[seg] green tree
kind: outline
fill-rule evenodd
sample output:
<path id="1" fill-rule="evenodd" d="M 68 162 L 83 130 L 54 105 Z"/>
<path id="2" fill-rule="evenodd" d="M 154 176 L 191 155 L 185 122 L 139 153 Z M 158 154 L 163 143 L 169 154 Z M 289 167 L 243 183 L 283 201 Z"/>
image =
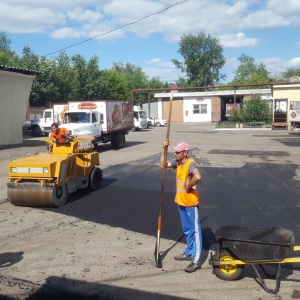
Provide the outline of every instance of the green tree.
<path id="1" fill-rule="evenodd" d="M 123 63 L 119 62 L 117 63 L 113 63 L 112 71 L 116 71 L 123 79 L 127 86 L 128 93 L 127 91 L 126 99 L 131 99 L 131 91 L 135 89 L 140 89 L 145 88 L 147 87 L 148 79 L 147 75 L 142 71 L 141 67 L 135 66 L 134 64 L 128 63 Z"/>
<path id="2" fill-rule="evenodd" d="M 43 66 L 41 63 L 40 57 L 32 51 L 29 45 L 25 45 L 22 50 L 22 54 L 20 58 L 15 58 L 14 64 L 21 68 L 33 70 L 38 70 L 42 72 L 42 74 L 37 76 L 33 82 L 29 99 L 31 106 L 45 106 L 52 101 L 51 97 L 55 91 L 55 87 L 52 83 L 47 76 L 49 74 L 45 74 L 44 67 L 46 67 L 45 60 Z"/>
<path id="3" fill-rule="evenodd" d="M 15 52 L 13 51 L 11 51 L 10 47 L 11 41 L 4 32 L 0 32 L 0 64 L 3 65 L 9 66 L 13 66 L 15 65 L 13 62 L 16 58 L 17 57 Z"/>
<path id="4" fill-rule="evenodd" d="M 188 87 L 190 86 L 188 81 L 189 80 L 180 76 L 176 81 L 177 86 L 182 87 Z"/>
<path id="5" fill-rule="evenodd" d="M 43 56 L 40 60 L 40 66 L 38 70 L 42 72 L 39 76 L 38 74 L 33 82 L 33 83 L 29 100 L 31 106 L 46 106 L 51 103 L 55 102 L 59 102 L 60 96 L 56 77 L 58 76 L 55 71 L 56 67 L 54 61 L 48 60 Z"/>
<path id="6" fill-rule="evenodd" d="M 160 89 L 161 88 L 168 88 L 169 86 L 170 85 L 166 82 L 162 82 L 159 78 L 158 76 L 155 76 L 153 77 L 149 79 L 148 78 L 147 88 L 155 89 L 156 88 Z"/>
<path id="7" fill-rule="evenodd" d="M 94 56 L 88 61 L 87 66 L 87 78 L 86 91 L 86 95 L 87 99 L 98 99 L 102 98 L 100 96 L 102 92 L 101 73 L 99 67 L 99 60 L 97 56 Z"/>
<path id="8" fill-rule="evenodd" d="M 250 122 L 254 121 L 263 122 L 269 123 L 271 119 L 272 113 L 270 106 L 268 102 L 268 101 L 261 99 L 260 95 L 253 95 L 250 100 L 245 100 L 244 99 L 242 108 L 240 111 L 239 115 L 239 119 L 243 122 Z"/>
<path id="9" fill-rule="evenodd" d="M 81 54 L 77 54 L 70 57 L 62 50 L 57 57 L 51 58 L 41 57 L 32 52 L 28 45 L 23 47 L 22 56 L 19 56 L 10 50 L 10 41 L 4 33 L 0 33 L 0 64 L 21 68 L 40 71 L 42 75 L 37 75 L 33 83 L 30 98 L 30 102 L 31 106 L 46 106 L 52 103 L 61 103 L 71 100 L 86 99 L 113 99 L 124 100 L 131 99 L 131 91 L 134 89 L 140 89 L 168 87 L 167 82 L 161 82 L 158 77 L 148 78 L 141 68 L 129 63 L 114 63 L 113 68 L 108 70 L 100 70 L 98 58 L 96 56 L 87 61 Z M 147 92 L 137 94 L 138 101 L 143 102 L 147 99 Z"/>
<path id="10" fill-rule="evenodd" d="M 22 54 L 21 58 L 22 58 L 19 63 L 21 66 L 21 68 L 36 70 L 38 70 L 40 66 L 39 56 L 33 53 L 29 45 L 25 45 L 22 50 Z"/>
<path id="11" fill-rule="evenodd" d="M 112 100 L 127 100 L 131 98 L 125 98 L 128 93 L 127 84 L 124 79 L 124 77 L 114 70 L 110 69 L 112 70 L 103 70 L 101 73 L 101 82 L 102 86 L 101 99 Z"/>
<path id="12" fill-rule="evenodd" d="M 300 77 L 300 68 L 290 68 L 288 69 L 284 72 L 281 73 L 281 76 L 287 79 L 288 79 L 295 76 L 298 77 Z"/>
<path id="13" fill-rule="evenodd" d="M 256 84 L 266 83 L 269 81 L 268 77 L 269 73 L 263 63 L 257 64 L 255 62 L 254 58 L 244 54 L 242 54 L 237 60 L 241 63 L 240 64 L 235 72 L 235 76 L 233 82 L 230 83 L 233 84 Z"/>
<path id="14" fill-rule="evenodd" d="M 7 52 L 0 49 L 0 65 L 4 65 L 6 66 L 11 65 L 11 58 L 9 54 Z"/>
<path id="15" fill-rule="evenodd" d="M 87 75 L 88 77 L 87 70 L 87 62 L 85 58 L 80 54 L 76 54 L 71 57 L 72 65 L 72 73 L 74 77 L 74 84 L 72 93 L 74 98 L 82 100 L 87 99 L 87 88 L 86 90 L 87 84 Z"/>
<path id="16" fill-rule="evenodd" d="M 209 33 L 207 36 L 203 31 L 200 34 L 196 35 L 187 34 L 182 36 L 179 44 L 179 48 L 178 52 L 182 55 L 184 61 L 182 62 L 176 59 L 172 59 L 173 64 L 188 76 L 187 83 L 191 86 L 203 86 L 216 85 L 220 80 L 225 78 L 225 75 L 220 73 L 220 72 L 226 61 L 223 55 L 223 49 L 220 44 L 219 39 L 210 37 Z"/>
<path id="17" fill-rule="evenodd" d="M 10 47 L 11 41 L 4 32 L 0 32 L 0 50 L 5 51 L 10 51 Z"/>

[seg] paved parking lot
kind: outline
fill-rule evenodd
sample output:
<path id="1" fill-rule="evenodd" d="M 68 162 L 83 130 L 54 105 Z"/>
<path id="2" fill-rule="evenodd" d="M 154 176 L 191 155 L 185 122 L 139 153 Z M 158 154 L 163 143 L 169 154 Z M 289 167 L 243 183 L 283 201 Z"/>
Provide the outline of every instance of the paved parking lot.
<path id="1" fill-rule="evenodd" d="M 117 151 L 111 150 L 109 144 L 101 145 L 99 149 L 104 178 L 103 187 L 100 191 L 89 193 L 84 191 L 71 195 L 66 205 L 58 209 L 18 207 L 12 206 L 6 199 L 7 164 L 11 159 L 45 151 L 45 146 L 36 138 L 28 138 L 18 148 L 2 147 L 0 151 L 0 210 L 1 216 L 0 299 L 195 299 L 300 299 L 300 264 L 290 264 L 283 267 L 281 288 L 277 296 L 266 293 L 255 280 L 255 274 L 249 266 L 241 280 L 230 282 L 219 280 L 212 272 L 212 268 L 208 263 L 209 255 L 216 249 L 215 230 L 222 225 L 234 225 L 254 227 L 281 227 L 294 230 L 296 243 L 300 244 L 299 216 L 300 208 L 299 198 L 300 186 L 300 135 L 290 134 L 284 130 L 213 130 L 213 124 L 185 124 L 172 124 L 170 133 L 171 147 L 181 141 L 185 141 L 193 147 L 191 154 L 197 161 L 202 177 L 198 188 L 201 198 L 201 216 L 204 242 L 202 269 L 192 274 L 187 274 L 183 270 L 187 263 L 174 261 L 173 256 L 181 252 L 184 246 L 177 209 L 173 202 L 175 180 L 173 170 L 167 171 L 164 193 L 164 207 L 161 246 L 164 258 L 162 270 L 155 267 L 154 252 L 162 172 L 157 165 L 167 127 L 162 127 L 130 133 L 126 138 L 126 147 Z M 267 283 L 272 287 L 275 281 L 268 278 Z M 173 155 L 170 147 L 169 158 Z"/>

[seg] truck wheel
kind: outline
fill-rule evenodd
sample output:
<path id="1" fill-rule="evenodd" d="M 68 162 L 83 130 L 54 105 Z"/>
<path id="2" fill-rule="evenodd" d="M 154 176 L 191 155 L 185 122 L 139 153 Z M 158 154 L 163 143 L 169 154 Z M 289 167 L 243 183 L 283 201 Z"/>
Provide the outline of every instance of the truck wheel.
<path id="1" fill-rule="evenodd" d="M 242 275 L 244 271 L 244 265 L 229 264 L 227 265 L 217 265 L 213 266 L 213 273 L 219 278 L 223 280 L 229 281 L 233 281 L 239 279 Z M 237 258 L 232 255 L 227 251 L 225 249 L 221 249 L 220 259 L 219 257 L 220 262 L 233 260 Z M 218 255 L 214 254 L 213 260 L 218 260 Z"/>
<path id="2" fill-rule="evenodd" d="M 160 127 L 161 125 L 160 121 L 159 123 L 158 121 L 156 124 L 157 127 Z"/>
<path id="3" fill-rule="evenodd" d="M 123 147 L 125 143 L 125 136 L 123 132 L 118 132 L 112 135 L 111 145 L 113 149 L 119 149 Z"/>
<path id="4" fill-rule="evenodd" d="M 89 177 L 89 189 L 95 191 L 100 189 L 102 185 L 102 170 L 100 168 L 96 167 L 92 170 L 92 171 Z"/>

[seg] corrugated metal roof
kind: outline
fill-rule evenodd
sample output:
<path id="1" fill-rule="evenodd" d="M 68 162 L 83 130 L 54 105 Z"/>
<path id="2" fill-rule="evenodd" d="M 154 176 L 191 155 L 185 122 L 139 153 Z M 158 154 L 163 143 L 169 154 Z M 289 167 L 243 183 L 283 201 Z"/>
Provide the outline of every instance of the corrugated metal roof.
<path id="1" fill-rule="evenodd" d="M 2 65 L 0 65 L 0 70 L 18 73 L 29 75 L 38 75 L 42 73 L 41 71 L 31 70 L 27 69 L 23 69 L 15 67 L 8 66 Z"/>

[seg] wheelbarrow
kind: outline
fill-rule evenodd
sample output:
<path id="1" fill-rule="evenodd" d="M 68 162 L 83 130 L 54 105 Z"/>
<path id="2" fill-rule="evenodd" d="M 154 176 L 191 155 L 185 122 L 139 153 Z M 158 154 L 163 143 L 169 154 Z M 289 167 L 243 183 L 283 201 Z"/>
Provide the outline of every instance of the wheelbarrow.
<path id="1" fill-rule="evenodd" d="M 300 257 L 296 257 L 292 256 L 293 252 L 300 250 L 300 246 L 294 246 L 295 240 L 293 231 L 287 229 L 271 227 L 271 228 L 255 228 L 232 226 L 224 226 L 217 229 L 215 234 L 218 242 L 218 248 L 216 252 L 210 256 L 209 263 L 213 268 L 213 273 L 220 279 L 228 281 L 238 280 L 243 274 L 245 265 L 250 264 L 253 268 L 257 277 L 257 281 L 266 292 L 275 294 L 279 292 L 281 279 L 280 280 L 281 265 L 288 263 L 300 263 Z M 276 274 L 271 277 L 276 278 L 276 284 L 274 289 L 268 288 L 265 283 L 257 267 L 258 265 L 264 273 L 269 276 L 263 265 L 269 265 L 267 264 L 276 266 Z"/>

